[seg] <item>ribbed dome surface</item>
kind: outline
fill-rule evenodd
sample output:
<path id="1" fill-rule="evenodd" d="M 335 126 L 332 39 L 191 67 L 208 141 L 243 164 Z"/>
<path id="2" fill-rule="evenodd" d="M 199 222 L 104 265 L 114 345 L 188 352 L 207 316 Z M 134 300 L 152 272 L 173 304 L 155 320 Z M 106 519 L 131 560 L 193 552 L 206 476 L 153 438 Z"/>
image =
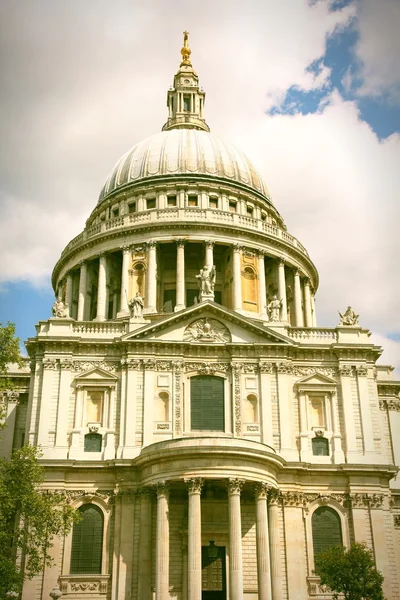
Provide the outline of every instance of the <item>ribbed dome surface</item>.
<path id="1" fill-rule="evenodd" d="M 105 184 L 99 196 L 99 202 L 120 188 L 147 178 L 181 175 L 203 175 L 211 177 L 222 178 L 242 185 L 257 191 L 269 199 L 270 197 L 266 184 L 246 156 L 234 146 L 207 132 L 193 129 L 176 129 L 156 134 L 140 142 L 136 145 L 119 160 Z"/>

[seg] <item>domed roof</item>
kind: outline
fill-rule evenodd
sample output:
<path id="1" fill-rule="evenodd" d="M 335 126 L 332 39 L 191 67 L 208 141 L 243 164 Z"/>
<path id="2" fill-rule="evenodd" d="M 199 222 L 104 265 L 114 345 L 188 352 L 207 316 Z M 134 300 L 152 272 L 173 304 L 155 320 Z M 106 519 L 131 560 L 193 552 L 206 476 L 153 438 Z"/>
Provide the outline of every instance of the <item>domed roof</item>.
<path id="1" fill-rule="evenodd" d="M 127 186 L 148 178 L 160 178 L 173 177 L 181 175 L 197 175 L 226 180 L 251 189 L 261 194 L 270 200 L 270 195 L 265 182 L 246 156 L 233 145 L 206 131 L 194 129 L 179 128 L 160 132 L 138 143 L 118 161 L 111 174 L 108 178 L 99 196 L 99 202 L 114 192 Z"/>

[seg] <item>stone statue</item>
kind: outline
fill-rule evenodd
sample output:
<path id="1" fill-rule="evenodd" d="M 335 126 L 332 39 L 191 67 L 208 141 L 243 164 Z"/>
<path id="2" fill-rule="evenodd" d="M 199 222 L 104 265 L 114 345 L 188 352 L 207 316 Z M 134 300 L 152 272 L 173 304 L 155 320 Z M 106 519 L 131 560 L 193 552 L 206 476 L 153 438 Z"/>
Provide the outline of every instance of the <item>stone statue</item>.
<path id="1" fill-rule="evenodd" d="M 136 318 L 142 318 L 144 303 L 139 291 L 135 294 L 135 298 L 134 296 L 129 303 L 129 310 L 130 308 L 131 317 Z"/>
<path id="2" fill-rule="evenodd" d="M 268 312 L 269 317 L 271 322 L 276 322 L 280 321 L 280 311 L 282 304 L 282 300 L 278 300 L 276 295 L 274 295 L 271 301 L 267 306 Z"/>
<path id="3" fill-rule="evenodd" d="M 60 296 L 58 297 L 57 297 L 52 307 L 52 313 L 55 318 L 69 318 L 69 309 L 68 304 L 63 302 Z"/>
<path id="4" fill-rule="evenodd" d="M 200 291 L 202 295 L 212 295 L 214 292 L 216 273 L 215 265 L 210 268 L 206 265 L 200 270 L 200 273 L 196 277 L 198 280 Z"/>
<path id="5" fill-rule="evenodd" d="M 340 320 L 340 325 L 345 326 L 352 326 L 359 325 L 358 321 L 359 317 L 352 308 L 352 307 L 348 306 L 344 314 L 343 314 L 339 312 Z"/>

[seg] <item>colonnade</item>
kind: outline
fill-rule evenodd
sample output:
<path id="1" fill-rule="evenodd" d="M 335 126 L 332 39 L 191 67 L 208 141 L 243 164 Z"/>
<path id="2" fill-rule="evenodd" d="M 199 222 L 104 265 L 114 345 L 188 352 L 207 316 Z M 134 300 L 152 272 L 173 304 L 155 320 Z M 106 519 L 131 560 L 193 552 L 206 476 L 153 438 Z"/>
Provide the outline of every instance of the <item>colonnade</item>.
<path id="1" fill-rule="evenodd" d="M 278 503 L 273 501 L 267 502 L 270 485 L 262 482 L 253 485 L 256 520 L 256 542 L 258 585 L 258 600 L 283 600 L 281 563 L 281 550 L 279 532 L 279 514 Z M 184 570 L 183 597 L 192 600 L 202 600 L 202 546 L 201 523 L 201 492 L 203 485 L 203 478 L 192 478 L 185 480 L 188 492 L 187 561 Z M 228 572 L 229 600 L 243 600 L 243 568 L 242 545 L 241 493 L 245 480 L 230 477 L 226 482 L 228 498 L 229 566 Z M 156 600 L 169 600 L 169 549 L 170 543 L 169 520 L 169 484 L 165 481 L 156 484 L 157 508 L 155 567 L 155 584 Z M 150 600 L 151 588 L 151 550 L 149 542 L 151 538 L 151 488 L 145 488 L 141 493 L 140 538 L 139 573 L 138 587 L 140 600 Z"/>
<path id="2" fill-rule="evenodd" d="M 282 259 L 276 259 L 277 279 L 277 297 L 281 301 L 280 322 L 288 322 L 288 308 L 286 273 L 286 268 L 293 268 L 294 275 L 293 306 L 294 317 L 291 321 L 292 325 L 299 327 L 316 327 L 314 296 L 311 289 L 310 279 L 301 276 L 300 272 Z M 145 301 L 145 314 L 157 313 L 157 241 L 150 241 L 145 244 L 147 253 Z M 232 244 L 232 292 L 231 305 L 234 311 L 242 311 L 243 307 L 242 290 L 242 254 L 245 248 L 238 244 Z M 108 299 L 107 276 L 108 267 L 107 253 L 99 254 L 99 259 L 97 294 L 97 308 L 95 321 L 107 321 Z M 185 271 L 185 240 L 180 239 L 175 241 L 177 245 L 176 262 L 176 301 L 175 312 L 185 308 L 185 294 L 186 290 Z M 120 304 L 117 317 L 129 316 L 128 298 L 130 261 L 131 253 L 130 246 L 122 247 L 122 254 Z M 268 321 L 267 296 L 265 268 L 265 262 L 266 252 L 257 249 L 258 269 L 258 294 L 259 300 L 258 313 Z M 87 299 L 88 265 L 84 260 L 80 265 L 77 316 L 77 320 L 84 320 L 87 313 Z M 205 263 L 210 269 L 214 263 L 214 242 L 210 240 L 205 240 Z M 66 274 L 66 289 L 65 300 L 71 308 L 73 299 L 72 272 Z"/>

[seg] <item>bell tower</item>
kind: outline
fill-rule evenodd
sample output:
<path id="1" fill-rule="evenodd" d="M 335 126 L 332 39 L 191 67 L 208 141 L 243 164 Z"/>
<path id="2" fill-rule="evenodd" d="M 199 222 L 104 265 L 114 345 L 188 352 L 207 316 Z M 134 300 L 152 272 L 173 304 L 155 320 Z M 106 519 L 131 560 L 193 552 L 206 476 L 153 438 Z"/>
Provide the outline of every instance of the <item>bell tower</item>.
<path id="1" fill-rule="evenodd" d="M 203 115 L 205 99 L 205 93 L 199 86 L 199 80 L 196 71 L 193 69 L 190 58 L 191 52 L 188 41 L 188 32 L 184 31 L 184 44 L 181 50 L 182 59 L 178 72 L 175 74 L 173 86 L 168 92 L 167 99 L 167 104 L 169 112 L 169 118 L 161 130 L 165 131 L 179 128 L 203 130 L 209 132 L 209 128 L 205 120 Z"/>

